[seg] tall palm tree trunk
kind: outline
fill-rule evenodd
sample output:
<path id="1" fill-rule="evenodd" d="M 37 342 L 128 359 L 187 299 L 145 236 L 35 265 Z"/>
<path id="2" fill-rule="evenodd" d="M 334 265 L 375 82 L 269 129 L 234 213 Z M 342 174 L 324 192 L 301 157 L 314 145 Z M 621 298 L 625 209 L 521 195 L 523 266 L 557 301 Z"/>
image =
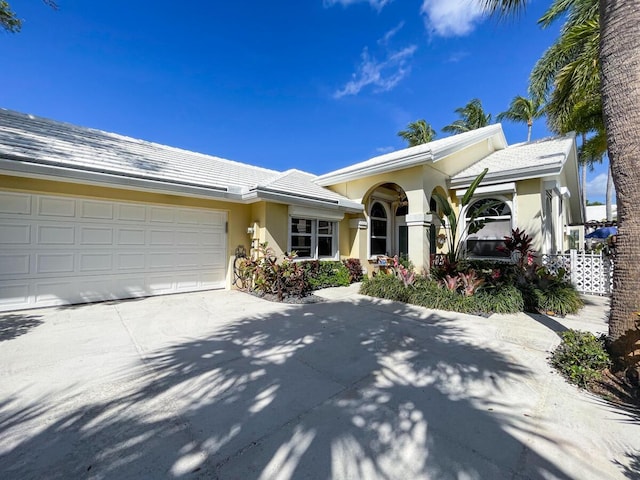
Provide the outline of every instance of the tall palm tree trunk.
<path id="1" fill-rule="evenodd" d="M 600 0 L 600 19 L 601 37 L 600 50 L 604 118 L 608 137 L 608 146 L 611 171 L 617 194 L 618 222 L 617 254 L 613 280 L 615 292 L 612 296 L 609 324 L 610 348 L 616 370 L 625 370 L 628 378 L 637 385 L 640 381 L 640 265 L 640 186 L 640 137 L 638 129 L 640 122 L 640 0 Z"/>
<path id="2" fill-rule="evenodd" d="M 582 198 L 584 214 L 586 215 L 587 197 L 587 165 L 584 158 L 584 154 L 581 154 L 579 159 L 581 167 L 581 186 Z M 581 137 L 581 145 L 584 146 L 586 139 L 586 134 L 582 132 Z"/>
<path id="3" fill-rule="evenodd" d="M 613 179 L 611 169 L 609 165 L 607 172 L 607 180 L 605 201 L 606 207 L 606 220 L 610 223 L 613 219 L 612 205 L 613 189 Z"/>
<path id="4" fill-rule="evenodd" d="M 587 167 L 584 163 L 582 164 L 581 165 L 581 186 L 582 198 L 583 206 L 585 210 L 585 215 L 586 213 L 587 199 Z"/>

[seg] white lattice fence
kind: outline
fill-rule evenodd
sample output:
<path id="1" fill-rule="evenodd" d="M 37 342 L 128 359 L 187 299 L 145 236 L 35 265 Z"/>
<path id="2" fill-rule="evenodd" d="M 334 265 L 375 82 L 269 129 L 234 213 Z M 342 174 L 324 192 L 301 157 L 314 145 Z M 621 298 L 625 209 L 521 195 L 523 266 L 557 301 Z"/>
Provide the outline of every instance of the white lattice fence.
<path id="1" fill-rule="evenodd" d="M 579 292 L 589 294 L 608 295 L 612 292 L 613 262 L 610 257 L 606 257 L 601 254 L 586 253 L 571 249 L 570 254 L 543 255 L 542 260 L 542 264 L 547 267 L 550 272 L 557 274 L 561 268 L 570 273 L 571 281 Z"/>

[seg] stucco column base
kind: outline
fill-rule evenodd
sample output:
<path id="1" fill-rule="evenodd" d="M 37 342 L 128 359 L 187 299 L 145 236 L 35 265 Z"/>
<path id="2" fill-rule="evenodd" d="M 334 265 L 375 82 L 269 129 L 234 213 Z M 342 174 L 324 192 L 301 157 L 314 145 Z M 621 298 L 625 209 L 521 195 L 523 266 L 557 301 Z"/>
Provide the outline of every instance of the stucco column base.
<path id="1" fill-rule="evenodd" d="M 429 234 L 430 226 L 433 220 L 433 215 L 429 213 L 422 213 L 418 214 L 410 214 L 406 215 L 405 219 L 408 230 L 408 245 L 409 259 L 413 264 L 417 272 L 421 273 L 428 274 L 430 270 L 430 247 Z"/>

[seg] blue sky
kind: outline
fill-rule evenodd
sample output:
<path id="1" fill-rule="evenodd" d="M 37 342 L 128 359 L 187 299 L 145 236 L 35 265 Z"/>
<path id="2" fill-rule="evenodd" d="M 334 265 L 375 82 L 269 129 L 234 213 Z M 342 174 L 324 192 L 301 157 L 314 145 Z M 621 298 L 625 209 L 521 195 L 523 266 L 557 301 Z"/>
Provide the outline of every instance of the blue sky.
<path id="1" fill-rule="evenodd" d="M 14 0 L 9 3 L 24 21 L 20 34 L 0 34 L 0 54 L 3 72 L 0 78 L 0 107 L 153 141 L 278 170 L 295 168 L 319 174 L 406 146 L 396 133 L 418 118 L 425 118 L 443 138 L 441 128 L 458 118 L 453 111 L 473 98 L 480 98 L 486 111 L 495 115 L 506 109 L 513 96 L 526 93 L 528 76 L 536 60 L 555 39 L 558 27 L 541 30 L 536 23 L 549 1 L 533 0 L 521 18 L 500 22 L 484 17 L 474 0 L 328 0 L 171 2 L 160 0 L 153 2 L 60 0 L 57 12 L 34 0 Z M 589 174 L 588 199 L 603 201 L 606 178 L 604 166 Z M 526 125 L 503 124 L 509 144 L 526 140 Z M 541 119 L 534 127 L 533 139 L 550 135 Z"/>

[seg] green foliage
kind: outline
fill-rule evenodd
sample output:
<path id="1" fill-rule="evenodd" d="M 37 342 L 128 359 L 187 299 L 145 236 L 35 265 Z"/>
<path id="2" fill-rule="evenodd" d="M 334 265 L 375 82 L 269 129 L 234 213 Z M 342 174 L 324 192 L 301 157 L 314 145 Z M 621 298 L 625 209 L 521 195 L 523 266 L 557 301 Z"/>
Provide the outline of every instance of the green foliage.
<path id="1" fill-rule="evenodd" d="M 315 290 L 323 288 L 339 286 L 346 286 L 350 284 L 350 274 L 349 270 L 343 262 L 335 261 L 324 261 L 312 260 L 299 263 L 312 289 Z"/>
<path id="2" fill-rule="evenodd" d="M 408 302 L 411 292 L 411 290 L 405 287 L 402 281 L 394 275 L 380 273 L 374 277 L 370 278 L 365 278 L 360 288 L 360 293 L 374 297 L 386 299 L 403 302 Z"/>
<path id="3" fill-rule="evenodd" d="M 407 141 L 409 147 L 415 146 L 431 142 L 436 137 L 436 133 L 431 126 L 423 118 L 416 121 L 409 123 L 406 130 L 399 131 L 397 135 Z"/>
<path id="4" fill-rule="evenodd" d="M 20 31 L 22 24 L 22 22 L 11 9 L 9 4 L 3 0 L 0 3 L 0 27 L 1 27 L 8 32 L 12 33 L 16 33 Z"/>
<path id="5" fill-rule="evenodd" d="M 550 359 L 552 366 L 556 369 L 571 382 L 585 388 L 591 382 L 600 378 L 602 370 L 610 366 L 610 359 L 605 347 L 605 336 L 595 337 L 592 333 L 571 330 L 562 333 L 562 341 L 553 353 Z"/>
<path id="6" fill-rule="evenodd" d="M 8 2 L 4 0 L 0 0 L 0 28 L 10 33 L 16 33 L 20 31 L 22 26 L 22 20 L 12 11 Z M 44 3 L 56 11 L 58 7 L 54 0 L 43 0 Z"/>
<path id="7" fill-rule="evenodd" d="M 447 259 L 449 264 L 454 264 L 458 261 L 462 247 L 462 243 L 459 239 L 464 238 L 466 233 L 472 234 L 480 230 L 484 225 L 484 221 L 477 219 L 496 204 L 490 202 L 471 212 L 471 216 L 464 231 L 459 232 L 460 217 L 452 206 L 447 197 L 438 192 L 432 194 L 436 201 L 439 210 L 444 216 L 444 222 L 449 228 L 449 232 L 447 235 L 448 248 Z M 471 202 L 474 193 L 489 170 L 486 167 L 474 180 L 469 187 L 462 198 L 460 206 L 461 210 Z"/>
<path id="8" fill-rule="evenodd" d="M 363 282 L 360 293 L 376 297 L 418 305 L 428 308 L 474 314 L 511 313 L 522 311 L 523 305 L 522 296 L 517 288 L 513 286 L 507 286 L 480 291 L 470 296 L 463 295 L 457 291 L 444 288 L 436 281 L 423 277 L 417 277 L 411 288 L 407 288 L 400 279 L 392 275 L 380 274 Z"/>
<path id="9" fill-rule="evenodd" d="M 363 278 L 363 271 L 361 263 L 359 259 L 355 258 L 351 258 L 343 260 L 344 265 L 348 269 L 349 273 L 349 279 L 350 283 L 360 282 Z"/>
<path id="10" fill-rule="evenodd" d="M 459 115 L 460 118 L 449 125 L 442 128 L 443 131 L 449 133 L 456 134 L 470 131 L 487 126 L 491 121 L 491 114 L 485 113 L 480 100 L 476 98 L 471 100 L 463 107 L 458 108 L 454 111 Z"/>
<path id="11" fill-rule="evenodd" d="M 254 291 L 263 296 L 268 295 L 274 295 L 279 302 L 287 298 L 303 298 L 311 292 L 312 288 L 299 262 L 294 262 L 295 255 L 286 256 L 279 263 L 274 250 L 265 243 L 257 247 L 252 258 L 243 259 L 239 267 L 239 274 L 242 284 L 247 290 Z"/>

